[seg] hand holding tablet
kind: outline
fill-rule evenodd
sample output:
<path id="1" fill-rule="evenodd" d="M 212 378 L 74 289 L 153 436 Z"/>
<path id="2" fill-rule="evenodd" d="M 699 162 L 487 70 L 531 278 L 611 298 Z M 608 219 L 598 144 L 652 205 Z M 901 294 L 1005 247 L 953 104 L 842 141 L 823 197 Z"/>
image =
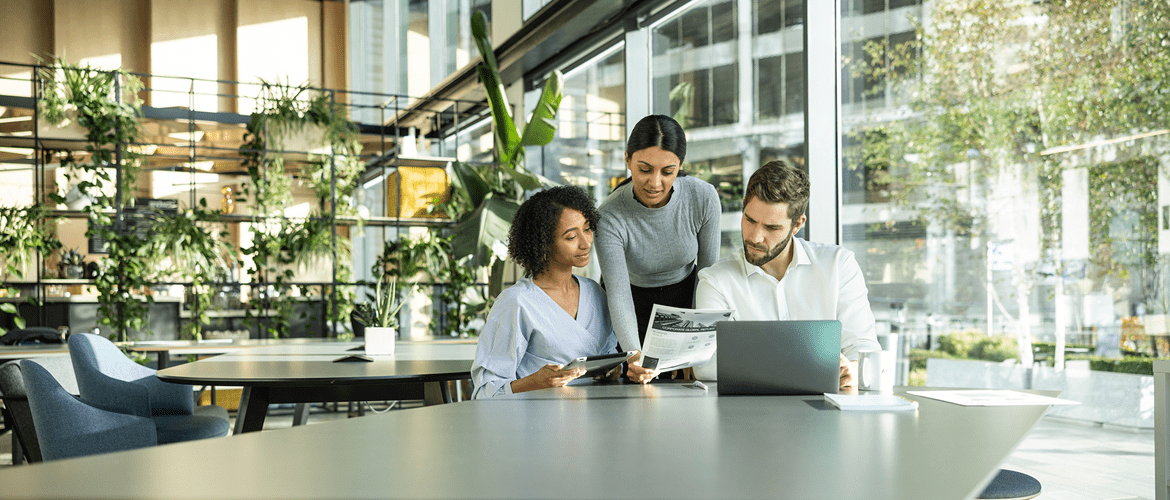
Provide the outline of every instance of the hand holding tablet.
<path id="1" fill-rule="evenodd" d="M 621 353 L 576 358 L 562 367 L 562 370 L 583 369 L 587 371 L 581 376 L 590 377 L 603 375 L 636 354 L 635 352 L 625 352 Z"/>

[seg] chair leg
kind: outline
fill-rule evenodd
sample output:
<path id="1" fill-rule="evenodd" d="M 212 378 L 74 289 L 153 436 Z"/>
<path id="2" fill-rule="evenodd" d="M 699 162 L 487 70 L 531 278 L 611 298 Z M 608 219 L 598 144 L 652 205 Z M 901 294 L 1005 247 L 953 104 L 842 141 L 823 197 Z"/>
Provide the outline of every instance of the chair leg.
<path id="1" fill-rule="evenodd" d="M 25 458 L 24 447 L 15 431 L 13 431 L 11 440 L 12 440 L 11 448 L 12 456 L 12 465 L 19 465 L 23 463 Z"/>

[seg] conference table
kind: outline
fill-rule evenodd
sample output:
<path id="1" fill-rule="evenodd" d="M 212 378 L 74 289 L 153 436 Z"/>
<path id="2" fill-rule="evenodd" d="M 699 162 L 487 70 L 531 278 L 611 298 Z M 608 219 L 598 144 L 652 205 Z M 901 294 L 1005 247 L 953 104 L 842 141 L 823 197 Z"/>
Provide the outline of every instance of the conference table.
<path id="1" fill-rule="evenodd" d="M 126 351 L 156 355 L 156 369 L 162 370 L 170 367 L 170 357 L 172 353 L 182 355 L 212 355 L 228 353 L 240 349 L 262 346 L 331 342 L 336 340 L 316 338 L 285 338 L 277 339 L 268 338 L 264 339 L 223 339 L 189 340 L 158 340 L 138 341 L 127 344 Z"/>
<path id="2" fill-rule="evenodd" d="M 307 417 L 308 403 L 383 400 L 422 400 L 428 405 L 451 402 L 448 381 L 469 379 L 476 348 L 473 342 L 447 341 L 398 341 L 393 355 L 370 355 L 372 362 L 359 361 L 337 362 L 340 357 L 364 353 L 362 342 L 325 342 L 263 345 L 243 349 L 158 371 L 158 378 L 166 382 L 204 386 L 243 386 L 235 433 L 260 431 L 263 427 L 269 404 L 298 403 L 294 424 L 300 425 Z"/>
<path id="3" fill-rule="evenodd" d="M 173 499 L 260 498 L 465 498 L 650 499 L 771 498 L 962 499 L 975 497 L 1049 406 L 966 407 L 914 396 L 921 406 L 910 412 L 847 412 L 834 409 L 819 396 L 717 396 L 715 383 L 707 391 L 682 382 L 658 381 L 648 385 L 613 383 L 552 389 L 493 399 L 424 407 L 263 433 L 183 443 L 22 467 L 0 472 L 3 495 L 22 498 L 148 498 Z"/>

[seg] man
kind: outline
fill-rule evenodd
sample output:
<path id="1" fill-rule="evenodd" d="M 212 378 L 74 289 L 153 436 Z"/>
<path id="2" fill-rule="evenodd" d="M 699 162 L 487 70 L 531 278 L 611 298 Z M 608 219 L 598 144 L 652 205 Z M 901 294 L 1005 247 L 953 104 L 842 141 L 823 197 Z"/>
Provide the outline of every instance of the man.
<path id="1" fill-rule="evenodd" d="M 876 339 L 874 318 L 867 299 L 867 291 L 862 274 L 852 252 L 839 246 L 814 243 L 794 237 L 807 220 L 806 213 L 810 192 L 808 175 L 782 161 L 770 161 L 752 175 L 745 191 L 741 224 L 743 241 L 743 250 L 699 272 L 696 293 L 696 308 L 734 309 L 736 320 L 839 320 L 842 324 L 841 367 L 841 388 L 855 387 L 856 359 L 859 351 L 882 349 Z M 716 362 L 715 358 L 694 369 L 696 377 L 703 380 L 716 378 Z"/>

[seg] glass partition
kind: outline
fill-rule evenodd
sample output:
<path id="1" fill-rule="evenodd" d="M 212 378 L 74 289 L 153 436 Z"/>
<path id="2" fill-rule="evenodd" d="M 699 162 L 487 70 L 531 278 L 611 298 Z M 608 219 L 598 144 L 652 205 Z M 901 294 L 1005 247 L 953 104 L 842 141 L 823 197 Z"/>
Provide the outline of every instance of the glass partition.
<path id="1" fill-rule="evenodd" d="M 970 347 L 945 341 L 943 347 L 963 356 L 1045 361 L 1059 369 L 1066 355 L 1165 356 L 1168 349 L 1167 253 L 1170 249 L 1167 202 L 1170 97 L 1150 90 L 1165 87 L 1169 73 L 1165 37 L 1170 11 L 1165 5 L 1109 1 L 1088 9 L 1060 2 L 1019 2 L 985 9 L 969 2 L 861 1 L 842 1 L 843 203 L 841 218 L 845 245 L 854 251 L 865 274 L 875 312 L 888 328 L 916 335 L 918 347 L 939 346 L 939 334 L 964 335 Z"/>
<path id="2" fill-rule="evenodd" d="M 673 116 L 688 132 L 688 149 L 685 168 L 692 174 L 714 184 L 719 192 L 724 213 L 722 255 L 726 256 L 742 245 L 739 233 L 743 187 L 752 172 L 765 162 L 778 158 L 803 167 L 806 163 L 804 149 L 804 111 L 803 0 L 712 0 L 698 3 L 662 19 L 651 26 L 652 112 Z"/>

